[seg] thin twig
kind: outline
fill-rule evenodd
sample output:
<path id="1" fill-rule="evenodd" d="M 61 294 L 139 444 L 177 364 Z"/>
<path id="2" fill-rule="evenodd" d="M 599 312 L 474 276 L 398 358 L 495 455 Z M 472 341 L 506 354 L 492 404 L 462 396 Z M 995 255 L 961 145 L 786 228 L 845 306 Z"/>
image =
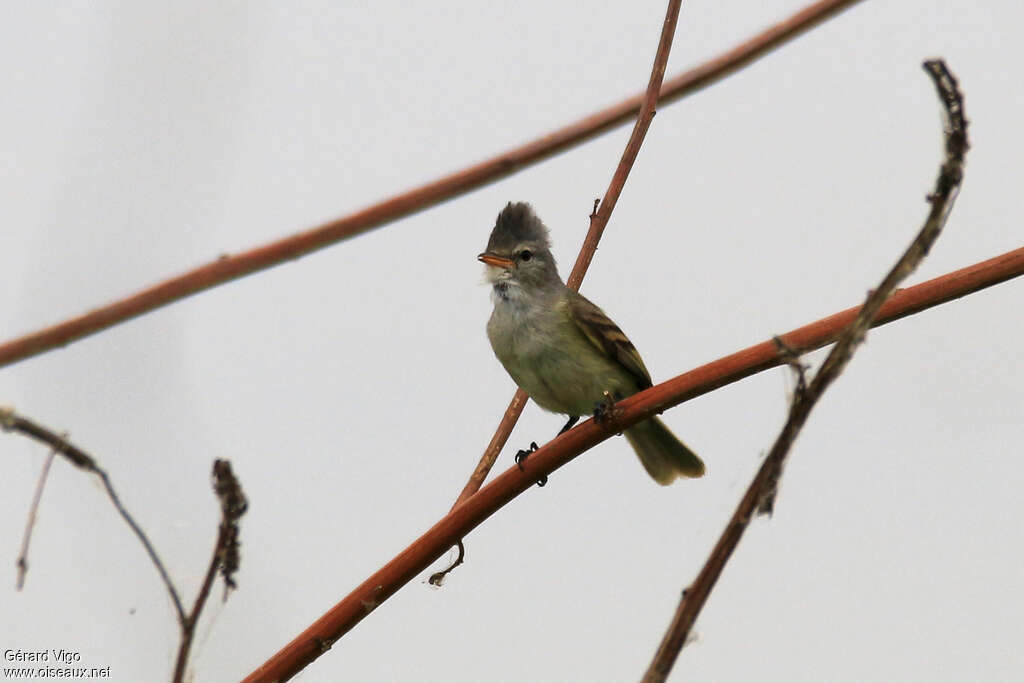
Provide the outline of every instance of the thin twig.
<path id="1" fill-rule="evenodd" d="M 216 575 L 220 554 L 220 548 L 225 539 L 225 533 L 222 525 L 219 531 L 212 558 L 209 565 L 192 611 L 181 625 L 181 633 L 179 647 L 172 679 L 173 683 L 181 683 L 184 679 L 187 667 L 188 658 L 198 622 L 198 616 L 203 608 L 212 586 L 213 581 Z"/>
<path id="2" fill-rule="evenodd" d="M 106 471 L 96 467 L 93 471 L 100 477 L 109 497 L 117 511 L 143 545 L 152 562 L 157 569 L 166 586 L 178 615 L 180 623 L 185 617 L 182 602 L 168 573 L 159 558 L 154 547 L 138 524 L 125 508 L 115 490 Z"/>
<path id="3" fill-rule="evenodd" d="M 479 490 L 489 473 L 519 418 L 525 406 L 528 397 L 522 389 L 517 389 L 497 428 L 474 471 L 452 507 L 454 509 Z"/>
<path id="4" fill-rule="evenodd" d="M 0 407 L 0 427 L 5 431 L 19 432 L 51 447 L 55 453 L 63 456 L 77 467 L 94 473 L 99 476 L 108 495 L 115 508 L 142 544 L 164 583 L 174 606 L 180 623 L 184 623 L 186 617 L 181 599 L 154 547 L 146 535 L 121 502 L 106 472 L 96 464 L 95 460 L 81 449 L 45 427 L 15 413 L 13 409 L 8 407 Z"/>
<path id="5" fill-rule="evenodd" d="M 95 459 L 67 440 L 66 435 L 60 435 L 16 413 L 10 407 L 0 407 L 0 429 L 19 432 L 50 446 L 52 450 L 39 484 L 26 531 L 19 568 L 27 568 L 27 547 L 45 475 L 54 455 L 62 455 L 77 467 L 94 473 L 100 478 L 107 493 L 115 508 L 143 545 L 166 587 L 176 610 L 181 633 L 181 639 L 173 679 L 177 683 L 184 680 L 188 657 L 200 615 L 210 592 L 213 580 L 219 570 L 225 583 L 225 600 L 229 590 L 235 588 L 234 575 L 239 566 L 239 532 L 238 521 L 248 508 L 247 500 L 227 460 L 215 460 L 213 468 L 214 489 L 221 504 L 222 517 L 212 558 L 191 612 L 186 614 L 178 592 L 152 544 L 121 502 L 106 472 L 96 464 Z"/>
<path id="6" fill-rule="evenodd" d="M 233 576 L 238 567 L 238 520 L 247 510 L 248 504 L 237 479 L 234 475 L 229 460 L 215 460 L 213 468 L 214 489 L 220 501 L 222 517 L 213 553 L 202 584 L 191 611 L 181 625 L 181 639 L 173 679 L 174 683 L 181 683 L 184 679 L 190 650 L 199 618 L 210 593 L 215 576 L 219 570 L 225 582 L 225 601 L 230 590 L 235 587 Z"/>
<path id="7" fill-rule="evenodd" d="M 773 508 L 779 481 L 788 452 L 811 411 L 824 392 L 843 370 L 897 285 L 918 266 L 938 237 L 956 199 L 963 176 L 964 156 L 968 147 L 967 124 L 963 111 L 963 100 L 955 79 L 940 59 L 924 62 L 925 71 L 933 78 L 947 116 L 945 135 L 945 159 L 940 169 L 934 192 L 927 199 L 931 205 L 929 214 L 918 235 L 878 287 L 870 294 L 854 320 L 844 331 L 805 391 L 794 395 L 788 419 L 773 446 L 697 578 L 685 591 L 672 621 L 643 679 L 644 683 L 657 683 L 665 680 L 685 643 L 695 621 L 728 560 L 737 546 L 755 513 L 770 514 Z"/>
<path id="8" fill-rule="evenodd" d="M 18 571 L 16 581 L 16 590 L 22 590 L 28 569 L 28 553 L 32 534 L 35 524 L 37 513 L 51 466 L 57 454 L 52 448 L 45 461 L 38 480 L 26 523 L 21 550 L 16 564 Z M 66 439 L 66 433 L 61 437 Z"/>
<path id="9" fill-rule="evenodd" d="M 589 420 L 531 454 L 521 469 L 513 465 L 462 505 L 454 509 L 243 680 L 249 683 L 288 680 L 326 650 L 324 643 L 334 643 L 377 607 L 441 556 L 446 550 L 520 493 L 530 488 L 541 475 L 549 474 L 610 435 L 618 428 L 633 423 L 761 371 L 784 364 L 773 341 L 768 340 L 693 370 L 616 403 L 616 421 L 609 428 Z M 1024 247 L 896 293 L 882 308 L 872 324 L 877 327 L 1024 274 Z M 859 305 L 782 335 L 788 345 L 802 353 L 831 344 L 860 311 Z"/>
<path id="10" fill-rule="evenodd" d="M 234 255 L 228 255 L 80 315 L 0 344 L 0 367 L 52 350 L 205 290 L 305 255 L 343 240 L 418 212 L 489 183 L 494 182 L 597 136 L 634 118 L 640 108 L 643 95 L 638 94 L 523 145 L 419 187 L 391 197 L 341 218 Z M 665 82 L 660 101 L 666 103 L 705 88 L 862 0 L 822 0 L 722 54 Z"/>
<path id="11" fill-rule="evenodd" d="M 603 199 L 596 210 L 591 213 L 590 227 L 571 273 L 566 283 L 569 288 L 578 291 L 597 248 L 598 243 L 609 220 L 642 145 L 655 113 L 678 19 L 681 2 L 677 0 L 670 0 L 644 100 L 629 140 Z"/>
<path id="12" fill-rule="evenodd" d="M 597 201 L 590 215 L 589 229 L 567 282 L 567 286 L 578 291 L 632 167 L 654 116 L 677 23 L 681 0 L 670 0 L 668 6 L 647 88 L 632 132 L 599 208 Z M 489 473 L 522 412 L 527 397 L 521 388 L 517 390 L 492 439 L 452 508 L 457 507 L 479 490 Z M 430 583 L 439 587 L 445 576 L 463 562 L 465 555 L 464 544 L 460 540 L 458 556 L 455 563 L 431 576 Z"/>
<path id="13" fill-rule="evenodd" d="M 632 132 L 599 208 L 596 202 L 590 217 L 590 226 L 573 268 L 567 281 L 567 286 L 578 291 L 594 255 L 601 237 L 634 163 L 654 115 L 677 22 L 681 0 L 670 0 L 646 91 Z M 458 506 L 478 490 L 487 476 L 507 438 L 522 411 L 526 398 L 525 392 L 518 389 L 495 435 L 453 507 Z M 493 448 L 502 432 L 505 437 L 497 447 Z"/>

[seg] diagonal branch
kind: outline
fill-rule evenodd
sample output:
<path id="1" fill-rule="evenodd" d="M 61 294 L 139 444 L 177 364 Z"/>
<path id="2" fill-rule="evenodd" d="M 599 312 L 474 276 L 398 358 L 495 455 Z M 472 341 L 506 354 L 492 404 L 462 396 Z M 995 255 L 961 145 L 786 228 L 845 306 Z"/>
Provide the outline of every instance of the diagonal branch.
<path id="1" fill-rule="evenodd" d="M 49 351 L 208 289 L 302 256 L 425 209 L 484 185 L 496 181 L 599 135 L 636 117 L 643 95 L 634 96 L 518 147 L 424 185 L 393 196 L 349 215 L 321 225 L 233 255 L 227 255 L 80 315 L 0 344 L 0 367 Z M 861 0 L 822 0 L 807 7 L 789 18 L 701 65 L 664 82 L 660 102 L 667 103 L 704 88 L 726 77 Z"/>
<path id="2" fill-rule="evenodd" d="M 62 436 L 16 413 L 10 407 L 0 407 L 0 429 L 20 433 L 50 446 L 52 451 L 46 465 L 47 470 L 54 454 L 62 455 L 76 466 L 99 476 L 108 495 L 118 512 L 139 539 L 159 573 L 171 598 L 177 615 L 181 637 L 172 682 L 179 683 L 185 679 L 187 663 L 199 618 L 207 600 L 215 576 L 219 571 L 225 583 L 225 600 L 229 590 L 235 588 L 234 575 L 239 566 L 239 519 L 247 511 L 248 503 L 228 460 L 216 460 L 213 469 L 214 489 L 220 502 L 222 516 L 215 548 L 203 582 L 191 611 L 186 613 L 178 592 L 151 542 L 120 501 L 105 470 L 99 467 L 93 458 Z M 25 544 L 26 548 L 33 520 L 30 518 Z M 23 572 L 27 565 L 20 558 L 18 567 Z"/>
<path id="3" fill-rule="evenodd" d="M 154 547 L 140 527 L 121 502 L 105 470 L 101 469 L 91 456 L 61 436 L 29 419 L 15 413 L 13 409 L 0 406 L 0 430 L 17 432 L 50 446 L 54 453 L 61 455 L 77 467 L 98 475 L 110 499 L 118 512 L 142 544 L 161 577 L 169 594 L 181 624 L 186 623 L 186 614 L 180 597 L 165 567 L 159 558 Z"/>
<path id="4" fill-rule="evenodd" d="M 514 465 L 438 522 L 246 678 L 247 683 L 286 680 L 322 654 L 391 595 L 425 569 L 457 541 L 522 492 L 587 449 L 628 426 L 681 403 L 785 362 L 774 340 L 768 340 L 698 368 L 616 403 L 615 419 L 606 426 L 589 420 L 553 440 L 525 459 L 522 471 Z M 1024 274 L 1024 246 L 1014 251 L 897 292 L 882 307 L 871 325 L 877 327 Z M 780 336 L 795 352 L 804 353 L 831 344 L 854 319 L 862 308 L 858 305 Z"/>
<path id="5" fill-rule="evenodd" d="M 567 280 L 567 286 L 578 291 L 596 251 L 598 244 L 631 170 L 654 116 L 677 23 L 681 1 L 670 0 L 645 95 L 633 130 L 603 198 L 590 215 L 590 226 L 573 268 Z M 526 393 L 518 389 L 481 459 L 453 507 L 458 506 L 477 491 L 482 485 L 525 406 Z"/>
<path id="6" fill-rule="evenodd" d="M 677 23 L 681 0 L 670 0 L 667 10 L 647 89 L 635 125 L 603 200 L 595 203 L 590 219 L 590 226 L 566 285 L 578 291 L 604 231 L 641 147 L 654 116 Z M 496 430 L 473 472 L 451 509 L 453 509 L 475 494 L 483 484 L 524 409 L 527 397 L 523 389 L 517 389 Z M 465 548 L 461 538 L 457 544 L 457 557 L 448 567 L 431 575 L 428 582 L 432 585 L 440 586 L 448 574 L 464 562 Z"/>
<path id="7" fill-rule="evenodd" d="M 924 63 L 924 68 L 934 80 L 947 117 L 945 136 L 945 159 L 940 169 L 934 192 L 927 197 L 931 207 L 928 217 L 916 238 L 859 310 L 854 320 L 843 332 L 809 386 L 795 394 L 787 421 L 695 581 L 684 593 L 673 619 L 644 678 L 644 683 L 659 683 L 666 680 L 702 608 L 755 513 L 771 514 L 779 482 L 787 455 L 811 411 L 825 391 L 843 371 L 875 319 L 898 284 L 915 269 L 927 254 L 942 230 L 958 194 L 963 175 L 964 156 L 968 148 L 967 125 L 963 110 L 963 100 L 955 79 L 941 60 L 931 60 Z"/>
<path id="8" fill-rule="evenodd" d="M 46 459 L 40 473 L 33 499 L 31 503 L 24 533 L 22 547 L 15 565 L 18 571 L 16 581 L 16 590 L 22 590 L 29 566 L 28 555 L 31 539 L 43 493 L 53 461 L 56 456 L 56 451 L 51 450 Z"/>

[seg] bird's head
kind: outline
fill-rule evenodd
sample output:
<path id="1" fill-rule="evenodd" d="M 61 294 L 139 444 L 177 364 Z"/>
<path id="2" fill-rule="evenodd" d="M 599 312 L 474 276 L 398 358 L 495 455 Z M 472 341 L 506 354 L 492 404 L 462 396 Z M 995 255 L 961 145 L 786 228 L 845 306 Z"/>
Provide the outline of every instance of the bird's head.
<path id="1" fill-rule="evenodd" d="M 499 214 L 485 250 L 477 258 L 486 265 L 486 279 L 498 289 L 507 292 L 513 288 L 529 291 L 540 291 L 562 284 L 553 255 L 551 254 L 548 230 L 533 211 L 529 204 L 521 202 L 509 203 Z"/>

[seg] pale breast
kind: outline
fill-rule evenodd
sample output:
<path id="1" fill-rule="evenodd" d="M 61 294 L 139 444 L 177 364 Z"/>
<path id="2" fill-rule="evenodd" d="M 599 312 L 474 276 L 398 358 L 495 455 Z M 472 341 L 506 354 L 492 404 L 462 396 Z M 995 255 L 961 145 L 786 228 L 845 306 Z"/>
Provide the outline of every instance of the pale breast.
<path id="1" fill-rule="evenodd" d="M 636 392 L 636 384 L 631 375 L 591 344 L 562 312 L 555 309 L 541 309 L 510 305 L 504 302 L 496 306 L 487 327 L 488 335 L 496 355 L 516 383 L 541 407 L 552 412 L 574 415 L 589 415 L 606 390 L 626 396 Z"/>

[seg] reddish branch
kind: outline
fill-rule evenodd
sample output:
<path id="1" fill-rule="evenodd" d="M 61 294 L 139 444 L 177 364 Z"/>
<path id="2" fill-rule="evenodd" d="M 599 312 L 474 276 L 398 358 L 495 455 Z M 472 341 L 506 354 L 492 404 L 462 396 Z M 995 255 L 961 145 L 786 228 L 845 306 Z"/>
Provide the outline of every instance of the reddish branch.
<path id="1" fill-rule="evenodd" d="M 647 88 L 634 128 L 603 199 L 590 215 L 590 226 L 573 268 L 567 281 L 567 286 L 578 291 L 637 156 L 654 116 L 677 23 L 681 0 L 671 0 L 668 7 Z M 453 507 L 459 505 L 476 492 L 482 485 L 523 410 L 526 398 L 525 394 L 520 388 L 515 394 L 485 452 Z"/>
<path id="2" fill-rule="evenodd" d="M 680 1 L 670 1 L 645 96 L 632 133 L 604 197 L 590 217 L 590 228 L 566 284 L 569 288 L 578 291 L 604 231 L 628 177 L 655 114 L 676 27 L 680 5 Z"/>
<path id="3" fill-rule="evenodd" d="M 523 491 L 592 446 L 620 431 L 623 427 L 728 384 L 786 362 L 771 339 L 698 368 L 616 403 L 616 412 L 608 426 L 590 420 L 560 436 L 530 455 L 521 469 L 514 466 L 455 509 L 364 582 L 244 680 L 250 683 L 286 680 L 332 646 L 334 642 L 474 528 Z M 895 293 L 881 308 L 872 326 L 882 325 L 1024 274 L 1024 247 L 1000 256 Z M 858 305 L 780 336 L 795 352 L 804 353 L 832 343 L 862 309 Z"/>
<path id="4" fill-rule="evenodd" d="M 670 0 L 643 103 L 629 140 L 603 199 L 600 204 L 596 201 L 590 217 L 590 227 L 567 283 L 570 288 L 578 291 L 599 242 L 641 147 L 654 115 L 677 23 L 681 0 Z M 477 492 L 487 477 L 523 410 L 527 397 L 521 389 L 517 389 L 485 451 L 453 506 L 452 510 Z M 461 539 L 457 545 L 457 558 L 446 568 L 431 575 L 428 582 L 439 587 L 447 575 L 464 562 L 465 548 Z"/>
<path id="5" fill-rule="evenodd" d="M 639 110 L 643 96 L 635 95 L 619 103 L 521 146 L 328 223 L 234 255 L 228 255 L 78 316 L 0 344 L 0 367 L 56 348 L 202 291 L 321 249 L 337 242 L 412 214 L 504 177 L 592 138 L 634 118 Z M 861 0 L 824 0 L 813 4 L 789 18 L 719 56 L 664 83 L 659 101 L 666 103 L 701 89 L 729 75 L 782 44 Z"/>
<path id="6" fill-rule="evenodd" d="M 522 389 L 517 389 L 496 430 L 484 452 L 477 466 L 454 504 L 452 510 L 477 492 L 487 477 L 493 465 L 505 444 L 524 408 L 528 397 Z"/>
<path id="7" fill-rule="evenodd" d="M 755 513 L 770 514 L 773 509 L 779 482 L 788 453 L 816 403 L 845 368 L 878 313 L 900 282 L 913 272 L 928 253 L 941 232 L 958 194 L 963 175 L 964 157 L 968 148 L 967 127 L 962 97 L 955 79 L 940 59 L 924 62 L 925 71 L 933 78 L 946 113 L 945 153 L 934 191 L 928 197 L 931 207 L 928 217 L 915 239 L 876 289 L 870 293 L 854 319 L 841 335 L 809 385 L 802 387 L 795 393 L 787 421 L 696 579 L 685 591 L 671 623 L 643 679 L 643 683 L 660 683 L 666 680 L 697 618 Z"/>

